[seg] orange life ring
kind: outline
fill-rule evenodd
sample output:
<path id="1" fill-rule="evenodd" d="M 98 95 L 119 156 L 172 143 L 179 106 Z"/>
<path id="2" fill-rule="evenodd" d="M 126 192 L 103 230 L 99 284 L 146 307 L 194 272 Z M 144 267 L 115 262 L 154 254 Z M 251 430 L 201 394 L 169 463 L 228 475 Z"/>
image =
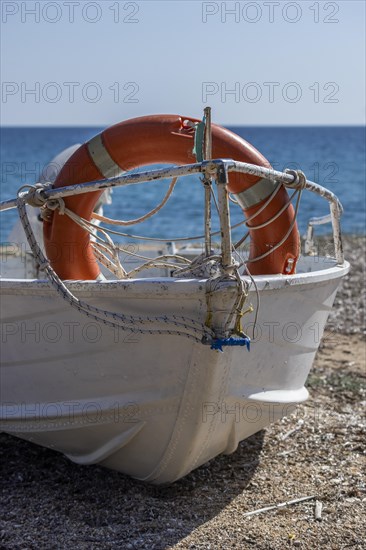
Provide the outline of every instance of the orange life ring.
<path id="1" fill-rule="evenodd" d="M 63 166 L 54 183 L 55 188 L 117 175 L 115 171 L 128 171 L 137 167 L 160 163 L 187 164 L 197 162 L 192 152 L 194 134 L 192 124 L 200 120 L 176 115 L 155 115 L 131 119 L 112 126 L 79 148 Z M 44 232 L 45 250 L 53 268 L 62 279 L 81 280 L 95 280 L 101 272 L 94 255 L 87 232 L 67 217 L 55 211 L 49 220 L 44 222 Z M 254 258 L 263 254 L 282 239 L 294 221 L 294 209 L 290 204 L 272 223 L 257 230 L 250 230 L 251 245 L 248 266 L 252 274 L 294 273 L 299 253 L 299 234 L 295 223 L 286 241 L 272 253 L 261 260 L 250 263 Z M 226 129 L 212 124 L 212 158 L 228 158 L 270 168 L 270 164 L 253 146 L 237 135 Z M 246 216 L 251 216 L 257 211 L 272 192 L 276 184 L 268 180 L 245 174 L 230 173 L 228 187 L 230 192 L 234 193 Z M 97 201 L 103 190 L 65 198 L 65 206 L 89 221 Z M 260 225 L 272 218 L 288 201 L 287 191 L 283 186 L 264 210 L 248 226 Z"/>

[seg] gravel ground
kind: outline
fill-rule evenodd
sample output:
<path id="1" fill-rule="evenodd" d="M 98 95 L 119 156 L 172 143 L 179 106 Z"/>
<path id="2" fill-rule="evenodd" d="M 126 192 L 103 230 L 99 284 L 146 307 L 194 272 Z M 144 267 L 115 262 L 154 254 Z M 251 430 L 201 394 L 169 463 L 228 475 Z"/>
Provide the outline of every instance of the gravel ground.
<path id="1" fill-rule="evenodd" d="M 125 476 L 96 466 L 83 467 L 75 465 L 59 454 L 33 445 L 4 434 L 0 435 L 1 500 L 0 519 L 0 549 L 7 549 L 204 549 L 282 549 L 288 547 L 315 549 L 365 548 L 366 484 L 362 472 L 366 468 L 362 432 L 364 428 L 365 387 L 364 292 L 363 272 L 365 264 L 364 239 L 347 237 L 345 241 L 346 256 L 352 264 L 352 270 L 339 293 L 308 383 L 312 398 L 293 414 L 241 443 L 232 456 L 220 456 L 169 487 L 161 488 L 144 485 Z M 313 497 L 308 500 L 250 516 L 244 516 L 248 512 L 302 497 Z M 315 519 L 315 501 L 322 504 L 321 518 Z"/>

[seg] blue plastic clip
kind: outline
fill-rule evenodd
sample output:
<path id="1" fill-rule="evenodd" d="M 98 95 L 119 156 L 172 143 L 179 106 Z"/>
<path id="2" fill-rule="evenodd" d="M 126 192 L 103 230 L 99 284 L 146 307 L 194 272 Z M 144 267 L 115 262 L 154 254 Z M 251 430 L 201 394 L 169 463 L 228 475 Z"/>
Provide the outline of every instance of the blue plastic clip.
<path id="1" fill-rule="evenodd" d="M 249 352 L 250 350 L 250 339 L 249 337 L 241 338 L 236 338 L 230 337 L 232 338 L 220 339 L 215 339 L 213 340 L 211 345 L 211 349 L 216 350 L 223 352 L 223 346 L 246 346 Z"/>

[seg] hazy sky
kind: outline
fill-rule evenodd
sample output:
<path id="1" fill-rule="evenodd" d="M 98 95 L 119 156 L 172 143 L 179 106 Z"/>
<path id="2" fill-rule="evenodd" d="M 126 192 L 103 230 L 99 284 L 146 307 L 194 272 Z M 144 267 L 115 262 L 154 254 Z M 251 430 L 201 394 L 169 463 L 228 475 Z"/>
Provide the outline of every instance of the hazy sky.
<path id="1" fill-rule="evenodd" d="M 1 0 L 1 125 L 108 125 L 127 118 L 153 113 L 177 113 L 199 117 L 205 105 L 212 105 L 214 121 L 234 125 L 365 124 L 365 1 L 256 1 L 252 2 L 148 1 L 11 1 Z"/>

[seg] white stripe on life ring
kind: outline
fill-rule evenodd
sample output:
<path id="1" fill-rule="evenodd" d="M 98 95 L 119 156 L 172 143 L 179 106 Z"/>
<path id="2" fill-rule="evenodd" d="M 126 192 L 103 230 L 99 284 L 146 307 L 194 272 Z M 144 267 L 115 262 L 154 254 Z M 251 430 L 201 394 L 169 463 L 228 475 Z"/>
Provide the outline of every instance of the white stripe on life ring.
<path id="1" fill-rule="evenodd" d="M 233 195 L 243 209 L 247 209 L 261 202 L 269 197 L 280 184 L 281 183 L 267 179 L 263 178 L 247 189 L 241 192 Z"/>
<path id="2" fill-rule="evenodd" d="M 88 150 L 96 166 L 103 176 L 106 178 L 116 177 L 120 175 L 123 171 L 119 166 L 112 158 L 103 143 L 101 134 L 98 134 L 90 140 L 87 144 Z"/>

